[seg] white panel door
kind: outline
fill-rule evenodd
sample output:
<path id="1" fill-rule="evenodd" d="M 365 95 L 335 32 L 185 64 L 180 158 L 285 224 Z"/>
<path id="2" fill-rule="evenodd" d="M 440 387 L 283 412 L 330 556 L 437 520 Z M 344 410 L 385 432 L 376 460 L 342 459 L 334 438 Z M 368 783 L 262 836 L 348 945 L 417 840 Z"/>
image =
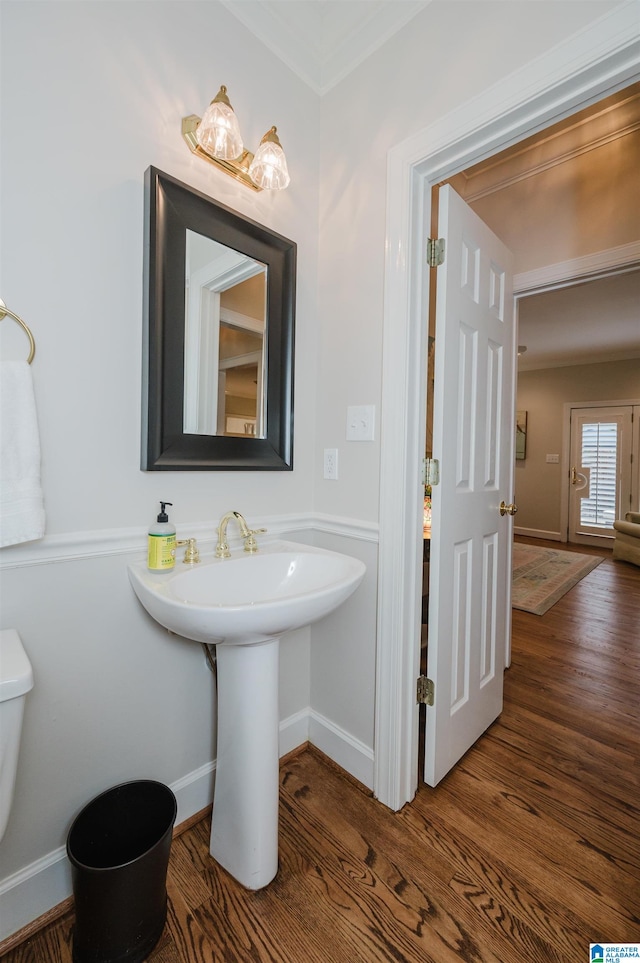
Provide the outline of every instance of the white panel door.
<path id="1" fill-rule="evenodd" d="M 515 357 L 511 253 L 450 187 L 440 190 L 439 235 L 445 238 L 445 263 L 439 268 L 437 279 L 433 455 L 440 463 L 440 483 L 432 489 L 431 573 L 427 672 L 435 685 L 434 705 L 426 707 L 425 782 L 435 786 L 501 712 L 506 649 L 510 630 L 512 517 L 499 511 L 501 503 L 512 504 L 515 391 L 514 373 Z"/>

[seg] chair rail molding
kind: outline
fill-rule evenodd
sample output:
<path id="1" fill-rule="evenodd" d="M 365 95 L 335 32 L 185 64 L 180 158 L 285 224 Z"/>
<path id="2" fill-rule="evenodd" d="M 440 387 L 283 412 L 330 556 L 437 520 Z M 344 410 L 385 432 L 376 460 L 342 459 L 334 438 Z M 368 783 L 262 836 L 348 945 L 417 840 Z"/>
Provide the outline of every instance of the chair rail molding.
<path id="1" fill-rule="evenodd" d="M 147 528 L 108 529 L 110 530 L 74 532 L 49 535 L 40 540 L 7 547 L 0 550 L 0 570 L 26 567 L 35 565 L 114 555 L 143 555 L 146 550 Z M 297 532 L 323 532 L 360 540 L 378 542 L 378 524 L 359 520 L 310 512 L 306 513 L 274 516 L 252 516 L 252 521 L 257 527 L 266 528 L 268 533 L 264 538 L 285 537 Z M 180 526 L 179 537 L 195 537 L 206 550 L 213 550 L 216 537 L 217 521 L 186 523 Z M 231 535 L 229 539 L 232 550 L 241 546 L 241 538 Z"/>

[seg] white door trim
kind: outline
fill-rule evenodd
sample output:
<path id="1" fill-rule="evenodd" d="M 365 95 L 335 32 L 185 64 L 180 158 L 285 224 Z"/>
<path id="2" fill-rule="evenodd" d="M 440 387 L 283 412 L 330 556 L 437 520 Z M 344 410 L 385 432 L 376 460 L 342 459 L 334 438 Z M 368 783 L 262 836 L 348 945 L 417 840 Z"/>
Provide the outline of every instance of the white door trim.
<path id="1" fill-rule="evenodd" d="M 382 387 L 380 547 L 375 720 L 374 792 L 378 799 L 396 811 L 414 796 L 417 787 L 418 721 L 415 686 L 419 667 L 419 615 L 422 532 L 421 516 L 422 496 L 420 476 L 426 412 L 426 344 L 423 320 L 428 297 L 428 272 L 424 266 L 423 243 L 429 232 L 432 185 L 639 79 L 640 75 L 640 31 L 637 0 L 629 0 L 602 18 L 388 152 L 387 224 L 383 334 L 383 374 Z"/>
<path id="2" fill-rule="evenodd" d="M 514 294 L 519 298 L 538 294 L 544 291 L 548 291 L 636 270 L 640 261 L 640 240 L 578 258 L 545 266 L 545 267 L 522 273 L 514 276 Z"/>

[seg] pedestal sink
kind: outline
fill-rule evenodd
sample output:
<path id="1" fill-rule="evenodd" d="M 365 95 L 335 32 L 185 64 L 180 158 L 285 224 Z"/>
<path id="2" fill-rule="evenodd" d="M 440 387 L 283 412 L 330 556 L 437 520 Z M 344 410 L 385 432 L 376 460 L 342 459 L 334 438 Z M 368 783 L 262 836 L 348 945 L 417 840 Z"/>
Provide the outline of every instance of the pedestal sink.
<path id="1" fill-rule="evenodd" d="M 210 849 L 211 855 L 244 886 L 254 891 L 270 883 L 278 869 L 278 827 L 279 759 L 278 666 L 279 638 L 283 633 L 309 624 L 332 612 L 354 592 L 367 570 L 363 562 L 345 555 L 283 540 L 262 545 L 258 554 L 246 555 L 242 551 L 228 559 L 207 558 L 188 568 L 179 562 L 172 573 L 149 572 L 144 561 L 128 565 L 132 588 L 149 614 L 167 629 L 192 640 L 216 645 L 218 684 L 217 762 Z"/>

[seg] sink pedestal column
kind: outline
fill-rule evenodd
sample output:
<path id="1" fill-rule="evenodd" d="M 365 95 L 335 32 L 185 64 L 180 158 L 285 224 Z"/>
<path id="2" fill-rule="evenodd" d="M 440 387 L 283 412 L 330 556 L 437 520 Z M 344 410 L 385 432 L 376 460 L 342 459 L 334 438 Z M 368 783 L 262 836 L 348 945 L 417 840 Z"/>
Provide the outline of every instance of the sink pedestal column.
<path id="1" fill-rule="evenodd" d="M 210 853 L 236 880 L 249 889 L 256 890 L 265 886 L 276 876 L 278 865 L 279 740 L 278 678 L 279 639 L 271 639 L 255 644 L 220 644 L 216 646 L 218 706 L 217 760 L 210 846 Z"/>

